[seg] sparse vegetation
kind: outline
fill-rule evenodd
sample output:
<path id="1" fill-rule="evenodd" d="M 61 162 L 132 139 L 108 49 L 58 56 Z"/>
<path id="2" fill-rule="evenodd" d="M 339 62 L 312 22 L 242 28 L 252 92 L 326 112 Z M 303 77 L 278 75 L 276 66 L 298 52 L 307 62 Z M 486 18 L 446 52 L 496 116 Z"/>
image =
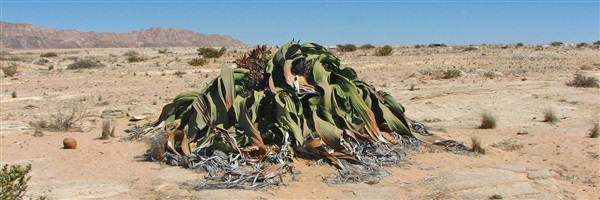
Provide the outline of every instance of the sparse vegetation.
<path id="1" fill-rule="evenodd" d="M 551 108 L 547 108 L 544 112 L 544 118 L 543 122 L 554 123 L 558 122 L 559 120 L 556 115 L 553 109 Z"/>
<path id="2" fill-rule="evenodd" d="M 586 43 L 580 43 L 575 46 L 578 48 L 583 48 L 588 46 L 588 44 Z"/>
<path id="3" fill-rule="evenodd" d="M 549 44 L 552 46 L 561 46 L 564 44 L 562 42 L 556 41 Z"/>
<path id="4" fill-rule="evenodd" d="M 12 56 L 6 57 L 2 56 L 1 58 L 0 56 L 0 61 L 22 61 L 22 59 L 21 58 L 16 56 Z"/>
<path id="5" fill-rule="evenodd" d="M 13 98 L 17 98 L 17 92 L 15 91 L 14 90 L 11 94 L 12 99 Z"/>
<path id="6" fill-rule="evenodd" d="M 447 45 L 446 44 L 436 43 L 431 43 L 433 44 L 430 44 L 427 46 L 431 48 L 432 47 L 447 47 Z"/>
<path id="7" fill-rule="evenodd" d="M 488 71 L 484 73 L 483 76 L 488 78 L 492 79 L 496 77 L 496 73 L 492 71 Z"/>
<path id="8" fill-rule="evenodd" d="M 16 63 L 12 62 L 8 63 L 8 66 L 2 67 L 2 71 L 3 71 L 5 77 L 11 77 L 15 76 L 18 72 Z"/>
<path id="9" fill-rule="evenodd" d="M 477 137 L 473 136 L 471 137 L 472 145 L 471 151 L 481 154 L 486 154 L 486 150 L 482 145 L 480 139 Z"/>
<path id="10" fill-rule="evenodd" d="M 41 54 L 40 57 L 56 57 L 59 55 L 55 52 L 48 52 Z"/>
<path id="11" fill-rule="evenodd" d="M 571 82 L 567 82 L 566 85 L 570 86 L 579 87 L 600 87 L 600 85 L 599 80 L 594 77 L 587 77 L 583 75 L 578 73 L 577 75 L 576 73 L 574 78 Z"/>
<path id="12" fill-rule="evenodd" d="M 202 56 L 205 58 L 219 58 L 224 54 L 227 49 L 224 47 L 223 47 L 219 50 L 212 48 L 202 47 L 204 48 L 201 48 L 197 49 L 198 53 L 198 55 Z"/>
<path id="13" fill-rule="evenodd" d="M 100 139 L 103 140 L 107 140 L 111 137 L 115 137 L 114 132 L 116 127 L 112 126 L 111 127 L 111 121 L 109 120 L 104 120 L 102 124 L 102 134 Z M 111 128 L 112 127 L 112 130 Z"/>
<path id="14" fill-rule="evenodd" d="M 338 51 L 343 52 L 353 52 L 357 50 L 357 47 L 353 44 L 348 44 L 342 45 L 338 44 L 337 47 L 338 47 Z"/>
<path id="15" fill-rule="evenodd" d="M 208 60 L 207 59 L 198 57 L 199 58 L 194 58 L 189 61 L 188 62 L 189 65 L 194 66 L 202 66 L 207 64 L 208 62 Z"/>
<path id="16" fill-rule="evenodd" d="M 187 74 L 187 72 L 179 70 L 175 72 L 172 74 L 179 76 L 181 76 Z"/>
<path id="17" fill-rule="evenodd" d="M 443 77 L 441 78 L 446 79 L 450 79 L 460 77 L 462 76 L 462 72 L 460 70 L 454 69 L 450 69 L 445 71 Z"/>
<path id="18" fill-rule="evenodd" d="M 597 122 L 595 122 L 592 129 L 591 128 L 589 135 L 587 135 L 591 138 L 598 138 L 600 134 L 600 124 Z"/>
<path id="19" fill-rule="evenodd" d="M 80 59 L 82 60 L 78 60 L 73 63 L 69 64 L 67 67 L 68 70 L 88 69 L 99 68 L 105 66 L 98 61 L 97 61 L 90 59 Z"/>
<path id="20" fill-rule="evenodd" d="M 167 54 L 168 53 L 168 49 L 164 48 L 160 49 L 158 51 L 159 54 Z"/>
<path id="21" fill-rule="evenodd" d="M 516 48 L 522 47 L 525 45 L 521 42 L 520 42 L 516 44 Z"/>
<path id="22" fill-rule="evenodd" d="M 42 128 L 48 128 L 52 130 L 62 131 L 66 131 L 74 127 L 75 124 L 81 120 L 90 116 L 91 115 L 87 108 L 87 106 L 80 102 L 76 102 L 69 105 L 65 107 L 58 107 L 54 113 L 48 115 L 49 119 L 43 118 L 38 115 L 34 117 L 34 121 L 33 123 Z"/>
<path id="23" fill-rule="evenodd" d="M 492 129 L 496 128 L 497 124 L 497 120 L 495 116 L 490 112 L 488 111 L 486 111 L 482 113 L 481 118 L 481 125 L 478 127 L 481 129 Z"/>
<path id="24" fill-rule="evenodd" d="M 376 47 L 370 44 L 365 44 L 361 46 L 360 45 L 359 49 L 364 50 L 368 50 Z"/>
<path id="25" fill-rule="evenodd" d="M 49 61 L 49 60 L 45 58 L 41 58 L 39 59 L 34 62 L 34 64 L 39 65 L 44 65 L 50 62 Z"/>
<path id="26" fill-rule="evenodd" d="M 393 52 L 393 48 L 391 46 L 387 45 L 385 45 L 385 46 L 378 49 L 375 54 L 377 56 L 388 56 L 392 54 Z"/>
<path id="27" fill-rule="evenodd" d="M 476 46 L 474 46 L 472 45 L 467 47 L 463 50 L 466 51 L 474 51 L 480 49 Z"/>
<path id="28" fill-rule="evenodd" d="M 130 63 L 143 61 L 146 59 L 142 56 L 136 51 L 130 50 L 132 51 L 128 51 L 124 53 L 123 52 L 123 56 L 125 56 L 127 61 Z"/>
<path id="29" fill-rule="evenodd" d="M 9 200 L 16 199 L 22 199 L 26 193 L 28 188 L 27 183 L 30 179 L 32 177 L 27 175 L 31 169 L 31 163 L 25 166 L 17 165 L 11 165 L 5 164 L 2 169 L 0 176 L 0 198 L 4 200 L 5 199 Z"/>

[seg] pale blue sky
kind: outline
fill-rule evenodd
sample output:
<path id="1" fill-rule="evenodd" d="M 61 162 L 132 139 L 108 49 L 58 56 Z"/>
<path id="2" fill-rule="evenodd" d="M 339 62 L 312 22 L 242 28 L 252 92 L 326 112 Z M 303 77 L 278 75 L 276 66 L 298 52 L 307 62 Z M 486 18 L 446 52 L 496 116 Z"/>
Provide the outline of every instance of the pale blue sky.
<path id="1" fill-rule="evenodd" d="M 1 10 L 0 17 L 2 21 L 14 23 L 18 22 L 61 29 L 69 29 L 102 32 L 129 32 L 158 26 L 163 27 L 186 29 L 201 33 L 229 35 L 249 45 L 263 44 L 272 45 L 281 45 L 294 38 L 306 42 L 310 41 L 326 45 L 346 44 L 403 45 L 442 43 L 453 45 L 512 43 L 542 44 L 557 41 L 568 43 L 591 42 L 600 40 L 600 1 L 464 1 L 441 0 L 437 1 L 246 1 L 140 1 L 125 0 L 101 1 L 96 0 L 56 1 L 0 0 Z"/>

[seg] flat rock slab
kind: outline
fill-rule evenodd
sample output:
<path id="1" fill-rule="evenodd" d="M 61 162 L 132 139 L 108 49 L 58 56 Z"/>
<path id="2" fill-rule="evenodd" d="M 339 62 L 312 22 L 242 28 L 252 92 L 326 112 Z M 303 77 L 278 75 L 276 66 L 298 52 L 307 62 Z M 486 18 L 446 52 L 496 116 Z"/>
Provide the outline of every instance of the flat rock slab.
<path id="1" fill-rule="evenodd" d="M 32 198 L 32 199 L 38 196 L 46 196 L 50 199 L 110 199 L 115 196 L 126 192 L 130 190 L 128 186 L 122 183 L 115 181 L 89 180 L 82 180 L 64 181 L 54 180 L 52 181 L 47 181 L 32 183 L 31 187 L 39 188 L 38 192 L 31 191 L 26 194 Z"/>
<path id="2" fill-rule="evenodd" d="M 16 121 L 2 120 L 0 123 L 0 135 L 4 135 L 14 133 L 23 133 L 28 131 L 32 129 L 27 123 L 20 121 Z"/>
<path id="3" fill-rule="evenodd" d="M 438 187 L 442 188 L 452 196 L 462 199 L 487 199 L 498 195 L 503 198 L 516 199 L 522 198 L 525 199 L 548 199 L 565 198 L 559 191 L 559 183 L 553 178 L 557 176 L 556 173 L 531 164 L 521 163 L 499 163 L 491 167 L 481 167 L 465 169 L 452 169 L 441 174 L 442 178 L 437 180 Z"/>

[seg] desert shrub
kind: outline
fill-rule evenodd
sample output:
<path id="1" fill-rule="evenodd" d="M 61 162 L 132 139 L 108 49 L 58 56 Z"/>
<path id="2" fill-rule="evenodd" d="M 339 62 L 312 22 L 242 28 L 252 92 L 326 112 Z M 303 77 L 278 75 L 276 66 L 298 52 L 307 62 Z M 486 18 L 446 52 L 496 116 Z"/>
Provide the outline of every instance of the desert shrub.
<path id="1" fill-rule="evenodd" d="M 50 62 L 49 61 L 49 60 L 45 58 L 41 58 L 39 59 L 34 62 L 34 64 L 39 65 L 44 65 Z"/>
<path id="2" fill-rule="evenodd" d="M 580 87 L 600 87 L 599 80 L 594 77 L 587 77 L 581 74 L 576 74 L 573 80 L 569 82 L 568 82 L 565 84 L 569 86 Z"/>
<path id="3" fill-rule="evenodd" d="M 179 71 L 177 71 L 172 74 L 179 76 L 181 76 L 187 74 L 187 72 L 178 70 Z"/>
<path id="4" fill-rule="evenodd" d="M 164 48 L 160 49 L 158 51 L 159 54 L 164 54 L 168 53 L 168 49 Z"/>
<path id="5" fill-rule="evenodd" d="M 581 48 L 586 47 L 589 45 L 586 43 L 580 43 L 576 45 L 577 48 Z"/>
<path id="6" fill-rule="evenodd" d="M 359 49 L 364 50 L 368 50 L 376 47 L 370 44 L 365 44 L 361 46 L 360 45 Z"/>
<path id="7" fill-rule="evenodd" d="M 219 50 L 212 48 L 202 47 L 204 48 L 201 48 L 197 49 L 198 53 L 198 55 L 202 56 L 205 58 L 218 58 L 222 56 L 226 50 L 226 49 L 227 48 L 223 47 Z"/>
<path id="8" fill-rule="evenodd" d="M 562 46 L 563 44 L 564 43 L 557 41 L 555 41 L 549 44 L 552 46 Z"/>
<path id="9" fill-rule="evenodd" d="M 428 47 L 447 47 L 447 45 L 446 44 L 436 43 L 431 43 L 433 44 L 429 44 Z"/>
<path id="10" fill-rule="evenodd" d="M 467 47 L 463 50 L 466 51 L 474 51 L 480 49 L 476 46 L 474 46 L 472 45 Z"/>
<path id="11" fill-rule="evenodd" d="M 1 68 L 6 78 L 7 77 L 11 77 L 15 76 L 18 72 L 17 66 L 16 63 L 12 62 L 7 64 L 9 65 Z"/>
<path id="12" fill-rule="evenodd" d="M 63 60 L 70 60 L 75 61 L 80 59 L 76 56 L 69 56 L 67 57 L 63 57 L 62 61 Z"/>
<path id="13" fill-rule="evenodd" d="M 45 52 L 47 53 L 43 53 L 39 56 L 42 57 L 56 57 L 59 55 L 55 52 Z"/>
<path id="14" fill-rule="evenodd" d="M 91 113 L 88 111 L 87 106 L 82 103 L 78 102 L 74 102 L 64 107 L 58 107 L 53 114 L 49 114 L 48 118 L 40 117 L 40 115 L 34 116 L 34 121 L 31 123 L 42 128 L 47 128 L 52 130 L 63 131 L 70 130 L 68 129 L 73 128 L 76 123 L 83 119 L 91 116 Z"/>
<path id="15" fill-rule="evenodd" d="M 485 111 L 481 116 L 481 125 L 478 127 L 481 129 L 493 129 L 497 126 L 497 122 L 496 118 L 491 112 Z"/>
<path id="16" fill-rule="evenodd" d="M 418 49 L 422 47 L 424 47 L 424 45 L 415 45 L 414 48 Z"/>
<path id="17" fill-rule="evenodd" d="M 520 42 L 516 44 L 517 49 L 518 47 L 522 47 L 525 45 L 521 42 Z"/>
<path id="18" fill-rule="evenodd" d="M 204 58 L 194 58 L 189 61 L 188 62 L 189 65 L 194 66 L 202 66 L 207 64 L 208 62 L 208 60 Z"/>
<path id="19" fill-rule="evenodd" d="M 544 110 L 544 118 L 543 122 L 554 123 L 559 121 L 559 120 L 556 115 L 553 109 L 551 108 L 546 108 L 548 109 Z"/>
<path id="20" fill-rule="evenodd" d="M 116 127 L 114 126 L 111 126 L 111 121 L 109 120 L 104 120 L 102 124 L 102 134 L 100 139 L 103 140 L 108 140 L 110 136 L 111 137 L 115 137 L 114 132 Z M 110 128 L 112 127 L 112 129 Z"/>
<path id="21" fill-rule="evenodd" d="M 143 56 L 142 56 L 136 51 L 131 50 L 123 53 L 123 56 L 125 56 L 127 61 L 131 63 L 134 62 L 144 61 L 145 60 Z"/>
<path id="22" fill-rule="evenodd" d="M 90 59 L 80 59 L 82 60 L 78 60 L 73 63 L 69 64 L 67 67 L 68 70 L 87 69 L 89 69 L 103 67 L 103 63 L 102 65 L 99 61 L 97 61 Z"/>
<path id="23" fill-rule="evenodd" d="M 600 126 L 598 122 L 596 122 L 593 127 L 590 131 L 589 136 L 591 138 L 598 138 L 600 134 Z"/>
<path id="24" fill-rule="evenodd" d="M 471 151 L 476 152 L 480 154 L 486 154 L 486 151 L 484 147 L 483 147 L 479 138 L 473 136 L 471 137 L 472 145 Z"/>
<path id="25" fill-rule="evenodd" d="M 488 71 L 484 73 L 483 76 L 488 78 L 492 79 L 496 77 L 496 73 L 495 73 L 492 71 Z"/>
<path id="26" fill-rule="evenodd" d="M 353 44 L 348 44 L 342 45 L 338 44 L 337 46 L 339 51 L 342 52 L 352 52 L 357 50 L 357 47 Z"/>
<path id="27" fill-rule="evenodd" d="M 377 56 L 388 56 L 392 54 L 393 52 L 393 48 L 391 46 L 387 45 L 385 45 L 385 46 L 378 49 L 375 54 Z"/>
<path id="28" fill-rule="evenodd" d="M 579 68 L 582 70 L 594 70 L 594 67 L 589 65 L 584 65 Z"/>
<path id="29" fill-rule="evenodd" d="M 27 175 L 31 169 L 31 163 L 23 167 L 19 165 L 11 165 L 5 164 L 2 169 L 0 176 L 0 188 L 1 186 L 0 195 L 1 199 L 22 199 L 27 191 L 27 183 L 30 179 L 32 177 Z"/>
<path id="30" fill-rule="evenodd" d="M 462 72 L 460 70 L 454 69 L 450 69 L 445 71 L 443 77 L 441 78 L 446 79 L 450 79 L 460 77 L 462 76 Z"/>
<path id="31" fill-rule="evenodd" d="M 12 56 L 6 57 L 2 56 L 1 58 L 0 56 L 0 61 L 23 61 L 22 59 L 16 56 Z"/>

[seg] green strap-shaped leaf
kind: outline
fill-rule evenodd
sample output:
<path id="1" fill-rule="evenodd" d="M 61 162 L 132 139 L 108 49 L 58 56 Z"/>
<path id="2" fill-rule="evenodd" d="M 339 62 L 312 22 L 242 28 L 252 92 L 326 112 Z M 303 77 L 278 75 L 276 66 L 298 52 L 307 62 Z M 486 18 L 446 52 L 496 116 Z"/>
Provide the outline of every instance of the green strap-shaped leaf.
<path id="1" fill-rule="evenodd" d="M 234 76 L 233 69 L 227 66 L 223 65 L 221 67 L 221 77 L 223 85 L 222 94 L 224 96 L 224 100 L 225 106 L 227 110 L 231 109 L 232 105 L 233 105 L 233 101 L 236 95 L 235 93 L 234 82 Z"/>
<path id="2" fill-rule="evenodd" d="M 284 127 L 288 131 L 292 132 L 292 134 L 299 143 L 300 145 L 304 145 L 304 141 L 302 127 L 302 122 L 296 121 L 302 117 L 297 115 L 302 112 L 297 110 L 296 105 L 300 104 L 293 101 L 289 95 L 278 95 L 275 97 L 277 109 L 277 119 Z"/>

